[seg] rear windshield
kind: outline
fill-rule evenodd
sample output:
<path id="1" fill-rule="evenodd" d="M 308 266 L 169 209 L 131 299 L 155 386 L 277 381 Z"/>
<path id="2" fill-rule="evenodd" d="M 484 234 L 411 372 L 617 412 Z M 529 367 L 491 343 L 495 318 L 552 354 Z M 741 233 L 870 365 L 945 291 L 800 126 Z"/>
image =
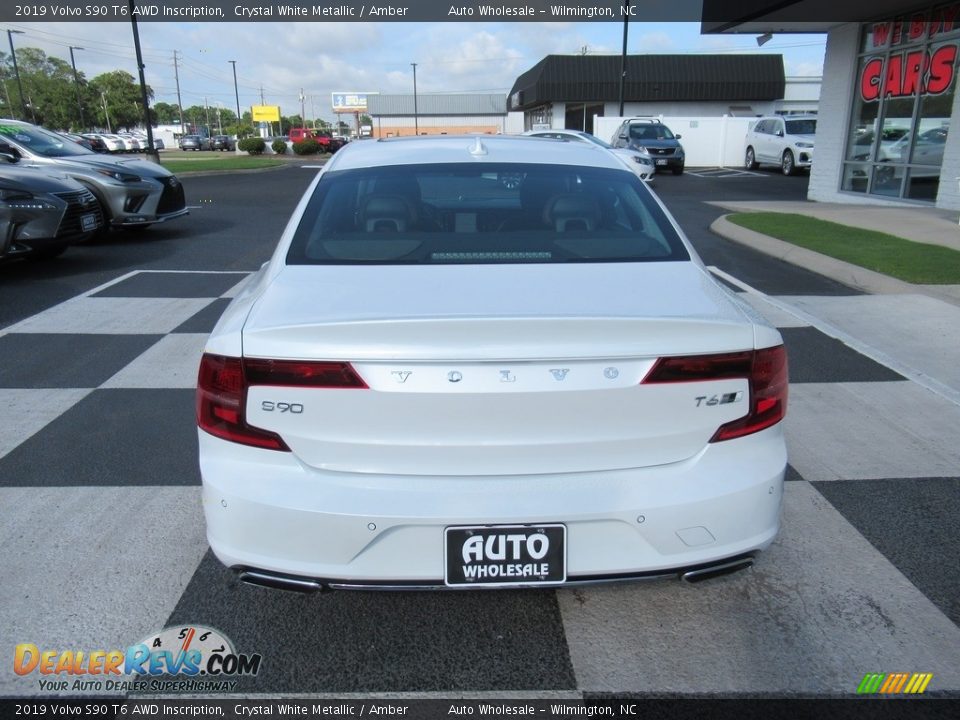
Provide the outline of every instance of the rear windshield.
<path id="1" fill-rule="evenodd" d="M 786 129 L 786 133 L 790 135 L 815 134 L 816 130 L 816 119 L 805 119 L 803 120 L 789 120 L 785 121 Z"/>
<path id="2" fill-rule="evenodd" d="M 643 183 L 630 171 L 551 165 L 470 163 L 460 164 L 390 166 L 324 173 L 295 232 L 287 257 L 287 264 L 489 264 L 689 260 L 689 256 L 667 217 Z"/>

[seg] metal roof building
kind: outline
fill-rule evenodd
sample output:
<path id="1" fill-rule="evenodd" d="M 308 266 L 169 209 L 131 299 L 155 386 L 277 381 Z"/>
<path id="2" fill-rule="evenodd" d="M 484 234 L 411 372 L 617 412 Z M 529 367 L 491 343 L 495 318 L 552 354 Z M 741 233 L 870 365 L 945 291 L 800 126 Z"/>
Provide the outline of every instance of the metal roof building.
<path id="1" fill-rule="evenodd" d="M 501 94 L 418 94 L 416 98 L 416 109 L 419 116 L 479 116 L 484 115 L 501 116 L 506 114 L 506 97 Z M 368 102 L 368 113 L 372 117 L 412 117 L 414 113 L 414 95 L 370 95 Z"/>
<path id="2" fill-rule="evenodd" d="M 375 137 L 389 137 L 419 134 L 445 134 L 480 133 L 493 134 L 505 132 L 507 111 L 505 94 L 464 93 L 460 94 L 417 94 L 415 103 L 413 95 L 370 95 L 368 101 L 368 113 L 373 121 L 373 132 Z"/>
<path id="3" fill-rule="evenodd" d="M 743 54 L 739 55 L 635 55 L 627 57 L 624 96 L 627 102 L 664 101 L 731 101 L 774 100 L 784 97 L 784 68 L 782 56 L 771 54 Z M 620 56 L 579 56 L 549 55 L 516 79 L 510 94 L 509 110 L 524 110 L 548 102 L 618 102 L 621 60 Z"/>

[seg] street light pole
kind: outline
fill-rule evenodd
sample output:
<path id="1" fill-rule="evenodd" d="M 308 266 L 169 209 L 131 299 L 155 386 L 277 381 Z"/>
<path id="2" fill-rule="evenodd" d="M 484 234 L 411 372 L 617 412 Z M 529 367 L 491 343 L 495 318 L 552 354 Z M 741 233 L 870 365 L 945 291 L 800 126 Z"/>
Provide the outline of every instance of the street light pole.
<path id="1" fill-rule="evenodd" d="M 623 38 L 621 62 L 621 73 L 619 87 L 619 116 L 623 117 L 624 113 L 625 93 L 625 80 L 627 72 L 626 68 L 627 54 L 628 28 L 630 0 L 625 0 L 624 6 L 625 10 L 624 15 Z"/>
<path id="2" fill-rule="evenodd" d="M 417 90 L 416 75 L 416 71 L 417 63 L 411 63 L 413 70 L 413 86 L 414 92 L 413 96 L 414 102 L 414 115 L 415 131 L 415 135 L 419 135 L 418 126 Z"/>
<path id="3" fill-rule="evenodd" d="M 240 137 L 241 118 L 240 113 L 239 99 L 236 70 L 236 60 L 229 60 L 228 62 L 232 64 L 235 93 L 237 116 L 237 136 Z"/>
<path id="4" fill-rule="evenodd" d="M 74 50 L 84 50 L 84 47 L 69 46 L 72 67 L 74 77 L 81 129 L 85 128 L 85 123 L 83 109 L 80 92 L 80 85 L 74 57 Z"/>
<path id="5" fill-rule="evenodd" d="M 9 45 L 11 53 L 12 61 L 20 99 L 21 113 L 25 119 L 26 113 L 24 96 L 21 79 L 19 72 L 14 46 L 12 39 L 12 34 L 24 34 L 24 31 L 14 30 L 8 30 L 7 31 Z"/>

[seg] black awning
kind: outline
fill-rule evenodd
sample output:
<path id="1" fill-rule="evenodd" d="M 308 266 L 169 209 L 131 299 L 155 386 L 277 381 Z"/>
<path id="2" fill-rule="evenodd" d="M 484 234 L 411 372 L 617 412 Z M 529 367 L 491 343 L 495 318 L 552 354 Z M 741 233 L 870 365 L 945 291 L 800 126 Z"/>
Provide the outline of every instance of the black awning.
<path id="1" fill-rule="evenodd" d="M 624 98 L 625 102 L 678 101 L 721 101 L 774 100 L 783 98 L 785 85 L 783 59 L 780 54 L 738 54 L 730 55 L 628 55 Z M 523 74 L 515 81 L 509 97 L 509 110 L 522 110 L 553 102 L 613 102 L 619 99 L 621 56 L 549 55 Z"/>

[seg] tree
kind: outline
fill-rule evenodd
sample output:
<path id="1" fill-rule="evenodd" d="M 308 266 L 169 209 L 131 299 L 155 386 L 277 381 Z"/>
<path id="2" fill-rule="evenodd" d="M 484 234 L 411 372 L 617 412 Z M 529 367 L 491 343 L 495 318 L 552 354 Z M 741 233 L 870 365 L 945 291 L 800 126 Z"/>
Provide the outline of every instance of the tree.
<path id="1" fill-rule="evenodd" d="M 180 111 L 179 106 L 175 103 L 157 102 L 151 107 L 155 113 L 158 124 L 179 124 L 180 120 Z"/>
<path id="2" fill-rule="evenodd" d="M 23 103 L 21 104 L 11 59 L 3 55 L 2 86 L 6 109 L 13 110 L 10 114 L 55 129 L 81 129 L 80 110 L 77 101 L 77 87 L 70 64 L 56 57 L 48 57 L 41 49 L 26 47 L 19 50 L 17 57 L 20 77 L 23 88 Z M 84 75 L 78 72 L 81 102 L 86 120 L 89 102 Z"/>
<path id="3" fill-rule="evenodd" d="M 139 84 L 132 75 L 122 70 L 117 70 L 96 76 L 90 82 L 90 87 L 100 102 L 96 112 L 97 121 L 104 127 L 108 125 L 104 107 L 109 114 L 109 124 L 115 130 L 119 128 L 129 129 L 142 125 L 143 117 L 142 102 Z M 153 90 L 148 85 L 147 90 L 148 100 L 153 98 Z"/>

